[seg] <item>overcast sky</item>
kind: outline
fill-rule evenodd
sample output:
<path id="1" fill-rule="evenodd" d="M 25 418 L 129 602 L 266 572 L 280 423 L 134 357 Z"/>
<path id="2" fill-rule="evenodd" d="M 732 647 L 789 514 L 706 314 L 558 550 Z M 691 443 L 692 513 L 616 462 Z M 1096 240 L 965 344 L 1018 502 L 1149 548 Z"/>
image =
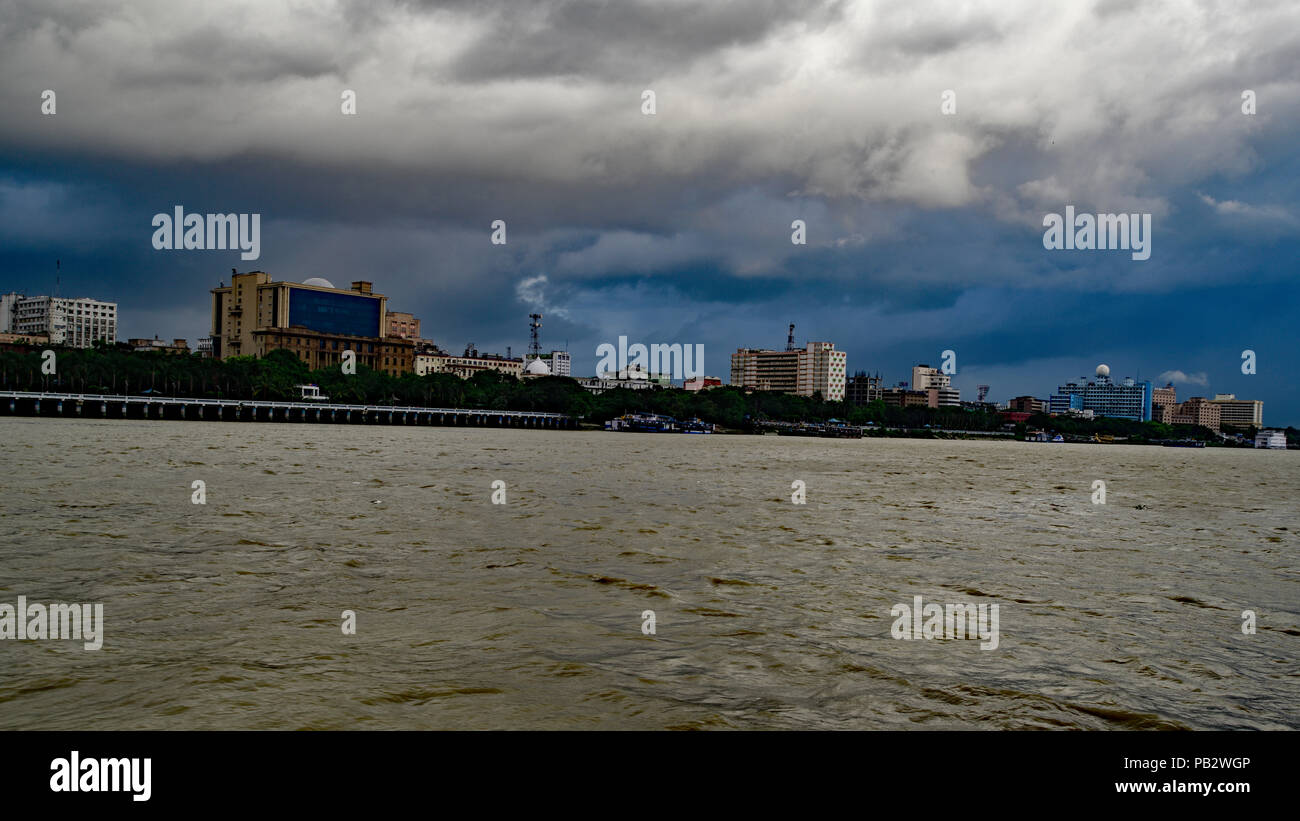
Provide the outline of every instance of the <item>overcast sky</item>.
<path id="1" fill-rule="evenodd" d="M 0 290 L 52 293 L 56 258 L 62 261 L 61 294 L 118 301 L 122 336 L 200 337 L 209 334 L 209 291 L 233 269 L 267 271 L 276 279 L 370 280 L 444 348 L 524 352 L 530 310 L 544 313 L 543 347 L 570 349 L 577 374 L 593 373 L 602 341 L 703 343 L 708 373 L 726 377 L 736 347 L 784 347 L 787 323 L 796 322 L 796 341 L 829 340 L 848 353 L 848 370 L 880 371 L 890 384 L 910 377 L 910 366 L 954 349 L 964 398 L 987 382 L 996 401 L 1027 392 L 1041 397 L 1105 361 L 1116 377 L 1175 378 L 1180 397 L 1227 392 L 1265 400 L 1266 424 L 1300 424 L 1300 382 L 1295 375 L 1300 237 L 1300 4 L 1285 2 L 783 2 L 454 2 L 440 3 L 0 2 Z M 180 204 L 188 212 L 261 213 L 261 259 L 244 262 L 237 251 L 155 251 L 151 218 Z M 1122 251 L 1046 251 L 1042 218 L 1070 205 L 1082 213 L 1150 213 L 1154 230 L 1148 261 Z M 1241 374 L 1242 350 L 1257 352 L 1258 374 Z M 492 221 L 507 222 L 507 245 L 490 243 Z M 790 243 L 794 219 L 807 222 L 807 244 Z M 341 113 L 343 90 L 356 91 L 356 116 Z M 56 114 L 41 113 L 43 90 L 56 91 Z M 643 114 L 642 91 L 655 91 L 655 114 Z M 1254 91 L 1256 113 L 1243 114 L 1242 91 Z M 955 92 L 956 114 L 941 112 L 944 91 Z"/>

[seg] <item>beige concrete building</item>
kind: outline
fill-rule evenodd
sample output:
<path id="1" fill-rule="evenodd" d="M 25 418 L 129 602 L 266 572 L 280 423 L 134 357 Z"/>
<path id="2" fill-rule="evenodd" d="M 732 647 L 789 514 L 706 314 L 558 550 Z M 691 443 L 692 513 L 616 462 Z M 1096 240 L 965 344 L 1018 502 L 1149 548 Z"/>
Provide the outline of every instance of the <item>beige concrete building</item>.
<path id="1" fill-rule="evenodd" d="M 253 332 L 249 356 L 264 357 L 273 350 L 282 349 L 292 351 L 312 370 L 339 367 L 343 361 L 344 352 L 353 351 L 356 363 L 391 376 L 399 376 L 413 371 L 414 347 L 411 341 L 389 337 L 381 338 L 367 338 L 326 334 L 299 327 L 263 329 Z"/>
<path id="2" fill-rule="evenodd" d="M 928 406 L 933 408 L 944 407 L 961 407 L 960 392 L 951 386 L 951 376 L 925 364 L 913 366 L 911 388 L 915 391 L 926 391 Z"/>
<path id="3" fill-rule="evenodd" d="M 731 356 L 731 384 L 749 389 L 774 391 L 810 396 L 818 392 L 828 401 L 839 401 L 845 399 L 846 369 L 846 352 L 835 350 L 833 342 L 809 342 L 805 348 L 791 351 L 778 351 L 758 349 L 739 349 Z"/>
<path id="4" fill-rule="evenodd" d="M 731 385 L 755 390 L 797 393 L 799 384 L 800 351 L 781 351 L 741 348 L 731 355 Z"/>
<path id="5" fill-rule="evenodd" d="M 30 334 L 8 333 L 0 333 L 0 341 L 11 344 L 50 345 L 50 340 L 48 334 Z"/>
<path id="6" fill-rule="evenodd" d="M 1171 406 L 1162 406 L 1162 421 L 1172 424 L 1198 425 L 1218 431 L 1220 427 L 1221 419 L 1220 407 L 1214 403 L 1202 397 L 1192 397 L 1182 403 Z"/>
<path id="7" fill-rule="evenodd" d="M 1221 409 L 1221 424 L 1245 427 L 1249 426 L 1262 427 L 1262 400 L 1251 400 L 1237 399 L 1234 394 L 1216 394 L 1212 402 Z"/>
<path id="8" fill-rule="evenodd" d="M 264 356 L 277 349 L 293 350 L 312 370 L 340 365 L 347 350 L 354 353 L 358 364 L 396 376 L 412 371 L 414 343 L 410 340 L 386 337 L 386 296 L 374 293 L 370 281 L 354 281 L 348 290 L 338 289 L 322 278 L 310 278 L 302 283 L 273 281 L 268 273 L 258 271 L 233 275 L 231 285 L 212 289 L 212 356 L 223 360 L 236 356 Z"/>
<path id="9" fill-rule="evenodd" d="M 928 406 L 932 408 L 947 407 L 961 407 L 960 393 L 958 389 L 950 387 L 940 387 L 932 386 L 925 389 Z"/>
<path id="10" fill-rule="evenodd" d="M 881 399 L 887 405 L 901 407 L 929 407 L 929 390 L 918 391 L 900 387 L 883 388 Z"/>
<path id="11" fill-rule="evenodd" d="M 926 390 L 932 387 L 950 387 L 951 379 L 949 375 L 942 372 L 925 364 L 920 364 L 912 367 L 912 377 L 910 386 L 912 390 Z"/>
<path id="12" fill-rule="evenodd" d="M 463 379 L 468 379 L 479 371 L 491 370 L 517 378 L 523 378 L 524 360 L 488 354 L 480 355 L 477 350 L 467 349 L 464 355 L 456 356 L 441 352 L 416 354 L 414 360 L 415 373 L 420 376 L 439 373 L 451 373 Z"/>
<path id="13" fill-rule="evenodd" d="M 1161 388 L 1154 388 L 1152 392 L 1152 410 L 1151 417 L 1153 421 L 1169 423 L 1174 411 L 1174 406 L 1177 405 L 1176 391 L 1171 382 Z"/>
<path id="14" fill-rule="evenodd" d="M 418 342 L 421 338 L 420 329 L 420 320 L 410 313 L 393 311 L 388 311 L 386 315 L 387 329 L 387 336 L 413 340 Z"/>

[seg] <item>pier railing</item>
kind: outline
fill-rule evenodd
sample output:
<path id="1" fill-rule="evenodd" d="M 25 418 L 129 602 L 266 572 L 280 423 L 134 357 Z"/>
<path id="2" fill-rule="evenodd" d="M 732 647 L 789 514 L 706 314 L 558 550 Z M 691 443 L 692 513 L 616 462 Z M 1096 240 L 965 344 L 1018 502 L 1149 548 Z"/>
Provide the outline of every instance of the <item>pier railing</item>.
<path id="1" fill-rule="evenodd" d="M 91 415 L 147 418 L 225 421 L 274 421 L 322 423 L 375 422 L 394 424 L 483 425 L 490 426 L 566 428 L 576 428 L 575 418 L 559 413 L 535 411 L 453 408 L 325 402 L 171 397 L 162 396 L 11 391 L 0 391 L 0 412 L 26 416 L 82 416 Z"/>

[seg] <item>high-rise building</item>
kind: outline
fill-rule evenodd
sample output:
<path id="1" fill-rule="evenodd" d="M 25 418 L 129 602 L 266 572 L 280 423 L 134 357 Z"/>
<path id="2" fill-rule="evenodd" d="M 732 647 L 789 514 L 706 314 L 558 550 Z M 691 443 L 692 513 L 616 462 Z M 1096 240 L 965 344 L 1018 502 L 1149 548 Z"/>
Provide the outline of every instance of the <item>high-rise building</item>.
<path id="1" fill-rule="evenodd" d="M 1049 398 L 1049 411 L 1054 414 L 1064 414 L 1073 411 L 1090 411 L 1095 415 L 1131 419 L 1137 421 L 1150 421 L 1152 417 L 1152 390 L 1150 381 L 1137 382 L 1129 376 L 1119 383 L 1111 381 L 1109 366 L 1102 364 L 1096 368 L 1095 379 L 1089 381 L 1085 376 L 1058 387 L 1058 393 Z"/>
<path id="2" fill-rule="evenodd" d="M 827 401 L 842 401 L 845 396 L 846 370 L 846 352 L 836 350 L 832 342 L 809 342 L 804 350 L 800 352 L 799 369 L 799 387 L 797 393 L 806 396 L 811 396 L 818 393 Z"/>
<path id="3" fill-rule="evenodd" d="M 117 304 L 84 297 L 74 299 L 45 296 L 25 297 L 20 294 L 12 293 L 0 297 L 0 322 L 8 322 L 13 333 L 47 335 L 51 345 L 62 345 L 79 348 L 91 348 L 98 340 L 112 344 L 116 342 L 117 326 Z"/>
<path id="4" fill-rule="evenodd" d="M 1216 394 L 1212 402 L 1221 409 L 1221 424 L 1245 427 L 1251 426 L 1262 427 L 1262 400 L 1253 400 L 1237 399 L 1234 394 Z"/>
<path id="5" fill-rule="evenodd" d="M 780 351 L 761 349 L 738 349 L 731 357 L 730 384 L 755 390 L 797 393 L 799 384 L 800 351 Z"/>
<path id="6" fill-rule="evenodd" d="M 263 356 L 275 349 L 291 350 L 313 369 L 337 366 L 343 361 L 343 352 L 353 351 L 356 363 L 394 376 L 413 371 L 414 341 L 386 335 L 386 296 L 373 293 L 370 281 L 354 281 L 350 290 L 338 289 L 322 278 L 311 278 L 302 283 L 272 281 L 268 273 L 257 271 L 233 275 L 231 285 L 212 289 L 212 356 L 223 360 L 236 356 Z"/>
<path id="7" fill-rule="evenodd" d="M 804 349 L 777 351 L 761 349 L 739 349 L 731 356 L 731 384 L 750 389 L 776 391 L 806 396 L 819 392 L 826 401 L 842 401 L 845 396 L 846 372 L 846 352 L 836 350 L 832 342 L 809 342 Z"/>

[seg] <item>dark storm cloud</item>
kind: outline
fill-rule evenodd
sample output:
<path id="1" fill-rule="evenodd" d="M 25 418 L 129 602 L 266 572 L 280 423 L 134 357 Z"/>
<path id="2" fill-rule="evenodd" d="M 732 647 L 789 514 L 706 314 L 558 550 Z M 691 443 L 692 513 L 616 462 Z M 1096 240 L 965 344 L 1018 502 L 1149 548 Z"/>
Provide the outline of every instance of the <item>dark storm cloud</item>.
<path id="1" fill-rule="evenodd" d="M 1012 384 L 1021 371 L 1057 384 L 1078 358 L 1104 354 L 1148 371 L 1222 372 L 1243 346 L 1276 351 L 1293 338 L 1275 312 L 1299 306 L 1292 264 L 1300 237 L 1294 135 L 1300 128 L 1298 11 L 1286 4 L 1042 4 L 675 2 L 192 4 L 140 0 L 129 5 L 0 2 L 0 268 L 6 283 L 48 292 L 54 258 L 63 260 L 63 285 L 122 302 L 123 335 L 197 336 L 206 332 L 207 290 L 233 268 L 259 267 L 281 278 L 370 279 L 447 347 L 523 348 L 528 310 L 544 306 L 549 343 L 570 342 L 580 372 L 594 368 L 594 345 L 625 335 L 704 342 L 709 369 L 725 377 L 727 352 L 739 345 L 781 345 L 786 324 L 796 320 L 800 339 L 832 339 L 850 352 L 850 366 L 895 371 L 957 345 L 967 366 Z M 149 218 L 179 203 L 192 211 L 263 213 L 263 258 L 250 264 L 224 252 L 153 252 Z M 1154 257 L 1140 264 L 1121 254 L 1043 251 L 1041 217 L 1071 204 L 1088 211 L 1153 213 Z M 1300 391 L 1260 384 L 1257 392 L 1300 418 Z M 487 242 L 493 219 L 508 221 L 509 246 Z M 58 90 L 59 114 L 40 116 L 40 92 Z M 339 113 L 342 89 L 357 91 L 357 116 Z M 939 114 L 940 92 L 956 90 L 958 114 Z M 1258 115 L 1242 115 L 1240 92 L 1257 91 Z M 792 220 L 807 222 L 808 245 L 790 244 Z M 642 116 L 640 93 L 655 90 L 659 112 Z"/>
<path id="2" fill-rule="evenodd" d="M 529 4 L 503 3 L 490 5 L 486 33 L 452 65 L 453 78 L 466 81 L 573 76 L 589 76 L 604 82 L 642 82 L 685 67 L 699 58 L 729 48 L 741 48 L 759 42 L 787 25 L 824 26 L 833 24 L 843 7 L 841 2 L 793 3 L 776 0 L 743 0 L 726 3 L 603 2 L 599 0 Z"/>

